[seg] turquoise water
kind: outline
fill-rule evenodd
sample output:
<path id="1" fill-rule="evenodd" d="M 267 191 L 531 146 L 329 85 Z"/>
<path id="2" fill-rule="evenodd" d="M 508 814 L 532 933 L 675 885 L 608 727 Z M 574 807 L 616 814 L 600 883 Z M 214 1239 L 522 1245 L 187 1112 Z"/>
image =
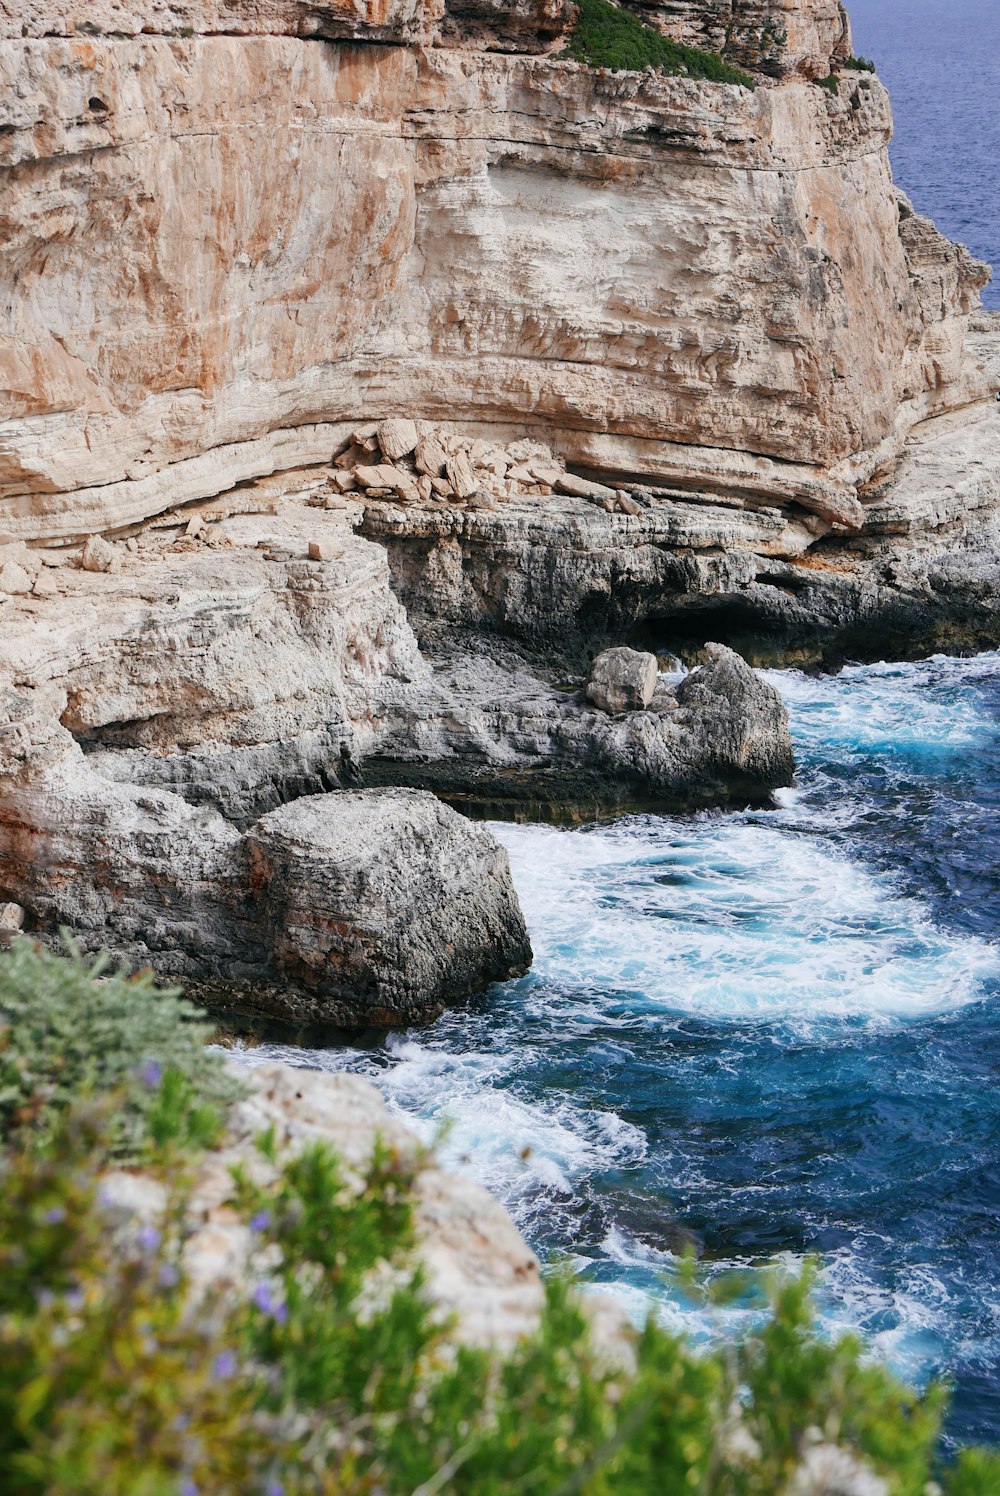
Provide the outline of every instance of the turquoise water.
<path id="1" fill-rule="evenodd" d="M 916 1382 L 940 1372 L 955 1377 L 954 1436 L 1000 1440 L 1000 887 L 1000 655 L 848 669 L 835 678 L 772 674 L 789 703 L 802 772 L 776 811 L 679 818 L 640 816 L 582 830 L 501 826 L 537 953 L 533 971 L 426 1028 L 391 1037 L 382 1048 L 290 1053 L 299 1062 L 366 1072 L 428 1134 L 445 1116 L 453 1121 L 447 1154 L 501 1196 L 540 1253 L 571 1257 L 589 1281 L 614 1289 L 641 1318 L 650 1307 L 698 1339 L 731 1333 L 751 1309 L 705 1312 L 677 1295 L 663 1274 L 690 1243 L 712 1269 L 821 1255 L 821 1312 L 828 1326 L 860 1329 L 876 1353 Z"/>
<path id="2" fill-rule="evenodd" d="M 895 179 L 948 237 L 959 240 L 1000 271 L 1000 0 L 848 0 L 856 51 L 873 59 L 892 96 L 896 129 L 891 151 Z M 1000 281 L 996 280 L 984 292 L 984 305 L 1000 308 Z"/>

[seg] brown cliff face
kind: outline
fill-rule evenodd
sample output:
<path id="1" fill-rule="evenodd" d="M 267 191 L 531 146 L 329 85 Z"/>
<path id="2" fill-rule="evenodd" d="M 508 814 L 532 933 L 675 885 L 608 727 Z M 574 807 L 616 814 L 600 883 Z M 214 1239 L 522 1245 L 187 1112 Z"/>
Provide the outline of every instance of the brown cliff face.
<path id="1" fill-rule="evenodd" d="M 984 277 L 980 266 L 898 205 L 888 169 L 889 104 L 878 81 L 845 76 L 836 95 L 801 80 L 848 47 L 839 4 L 661 4 L 655 15 L 669 30 L 701 44 L 735 46 L 737 24 L 785 26 L 781 86 L 752 89 L 642 74 L 606 73 L 544 55 L 573 9 L 555 0 L 295 4 L 295 0 L 38 1 L 0 6 L 0 167 L 3 171 L 0 339 L 0 539 L 69 538 L 120 527 L 262 474 L 325 460 L 343 422 L 396 412 L 506 435 L 536 431 L 569 460 L 595 470 L 640 474 L 687 489 L 798 504 L 840 525 L 862 522 L 856 487 L 891 461 L 913 422 L 969 401 L 979 388 L 964 356 L 964 321 Z"/>
<path id="2" fill-rule="evenodd" d="M 846 60 L 851 51 L 850 24 L 841 0 L 627 0 L 630 9 L 682 43 L 718 53 L 735 66 L 780 79 L 797 74 L 810 79 L 828 76 L 836 62 Z"/>

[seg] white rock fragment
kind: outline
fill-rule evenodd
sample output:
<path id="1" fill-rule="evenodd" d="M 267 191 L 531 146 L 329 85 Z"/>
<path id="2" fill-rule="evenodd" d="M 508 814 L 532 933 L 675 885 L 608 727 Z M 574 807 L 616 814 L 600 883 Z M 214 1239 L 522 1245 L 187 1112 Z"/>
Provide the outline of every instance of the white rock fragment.
<path id="1" fill-rule="evenodd" d="M 312 560 L 328 562 L 338 558 L 344 554 L 343 547 L 330 539 L 315 541 L 309 541 L 308 546 L 308 557 Z"/>
<path id="2" fill-rule="evenodd" d="M 606 650 L 593 661 L 585 692 L 588 701 L 601 710 L 614 714 L 645 709 L 652 699 L 657 684 L 657 661 L 655 655 L 622 647 Z"/>
<path id="3" fill-rule="evenodd" d="M 0 569 L 0 591 L 12 595 L 24 595 L 30 593 L 32 589 L 32 580 L 28 573 L 16 562 L 8 561 Z"/>
<path id="4" fill-rule="evenodd" d="M 390 464 L 380 464 L 376 466 L 358 466 L 355 476 L 358 483 L 367 489 L 384 489 L 408 500 L 417 499 L 417 488 L 414 476 Z"/>
<path id="5" fill-rule="evenodd" d="M 92 535 L 87 541 L 83 550 L 80 564 L 84 570 L 94 573 L 106 573 L 115 568 L 119 561 L 117 548 L 99 535 Z"/>
<path id="6" fill-rule="evenodd" d="M 461 499 L 467 498 L 476 492 L 479 486 L 478 480 L 468 456 L 460 451 L 447 459 L 446 468 L 447 477 L 456 496 Z"/>
<path id="7" fill-rule="evenodd" d="M 437 436 L 431 433 L 421 439 L 415 450 L 414 457 L 415 466 L 419 472 L 432 478 L 443 476 L 448 455 Z"/>
<path id="8" fill-rule="evenodd" d="M 13 901 L 0 904 L 0 949 L 8 948 L 17 934 L 23 927 L 25 912 L 21 906 Z"/>
<path id="9" fill-rule="evenodd" d="M 552 482 L 557 492 L 572 496 L 597 500 L 616 500 L 617 496 L 615 490 L 602 484 L 568 473 L 558 473 Z"/>
<path id="10" fill-rule="evenodd" d="M 59 583 L 49 570 L 41 569 L 35 579 L 32 588 L 33 595 L 37 597 L 50 597 L 58 595 L 61 590 Z"/>
<path id="11" fill-rule="evenodd" d="M 418 445 L 419 437 L 415 423 L 411 420 L 400 418 L 390 418 L 379 423 L 376 429 L 376 437 L 382 453 L 387 459 L 394 460 L 410 455 Z"/>

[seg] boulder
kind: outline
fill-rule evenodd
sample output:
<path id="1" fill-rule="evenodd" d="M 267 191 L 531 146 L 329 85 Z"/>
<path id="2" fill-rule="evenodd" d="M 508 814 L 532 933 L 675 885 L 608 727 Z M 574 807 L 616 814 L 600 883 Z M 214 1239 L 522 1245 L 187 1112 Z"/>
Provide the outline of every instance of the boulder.
<path id="1" fill-rule="evenodd" d="M 373 1025 L 397 1024 L 430 1017 L 491 983 L 524 974 L 533 956 L 511 877 L 506 852 L 485 827 L 472 823 L 427 792 L 403 789 L 345 792 L 299 800 L 263 816 L 248 832 L 252 883 L 273 933 L 272 957 L 275 968 L 305 992 L 362 1010 Z"/>
<path id="2" fill-rule="evenodd" d="M 309 541 L 308 546 L 308 556 L 309 560 L 326 561 L 332 561 L 344 555 L 344 547 L 334 540 L 324 539 L 316 541 Z"/>
<path id="3" fill-rule="evenodd" d="M 102 573 L 110 571 L 119 560 L 117 549 L 114 545 L 106 541 L 99 535 L 91 535 L 85 544 L 81 558 L 81 565 L 84 570 L 94 573 Z"/>
<path id="4" fill-rule="evenodd" d="M 0 591 L 13 595 L 22 595 L 30 593 L 32 589 L 32 579 L 24 569 L 15 562 L 9 560 L 0 569 Z"/>
<path id="5" fill-rule="evenodd" d="M 400 418 L 390 418 L 383 421 L 377 426 L 375 435 L 383 455 L 391 461 L 407 456 L 414 451 L 418 444 L 419 436 L 415 423 L 411 420 Z"/>
<path id="6" fill-rule="evenodd" d="M 470 497 L 479 488 L 479 481 L 468 456 L 461 451 L 447 459 L 446 468 L 447 477 L 456 496 L 461 499 Z"/>
<path id="7" fill-rule="evenodd" d="M 590 499 L 596 501 L 617 499 L 616 490 L 599 483 L 568 473 L 559 472 L 555 477 L 545 481 L 551 481 L 558 492 L 572 496 Z M 536 477 L 539 471 L 535 468 Z"/>
<path id="8" fill-rule="evenodd" d="M 416 479 L 412 475 L 390 464 L 381 464 L 374 466 L 358 466 L 355 476 L 358 482 L 368 489 L 385 489 L 404 498 L 413 499 L 417 497 Z"/>
<path id="9" fill-rule="evenodd" d="M 438 437 L 432 434 L 421 439 L 415 450 L 414 460 L 417 470 L 431 478 L 443 476 L 447 459 L 447 454 Z"/>
<path id="10" fill-rule="evenodd" d="M 657 657 L 651 653 L 635 651 L 625 646 L 605 651 L 594 660 L 585 691 L 588 702 L 604 711 L 613 714 L 645 709 L 651 703 L 657 682 Z"/>
<path id="11" fill-rule="evenodd" d="M 7 949 L 24 925 L 25 911 L 20 905 L 14 902 L 0 903 L 0 949 Z"/>

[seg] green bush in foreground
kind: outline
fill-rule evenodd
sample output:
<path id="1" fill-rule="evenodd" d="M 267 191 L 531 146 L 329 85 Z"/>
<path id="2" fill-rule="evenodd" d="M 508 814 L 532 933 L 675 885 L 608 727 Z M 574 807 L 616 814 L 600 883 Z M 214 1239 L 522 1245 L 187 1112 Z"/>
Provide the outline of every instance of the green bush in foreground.
<path id="1" fill-rule="evenodd" d="M 86 1095 L 116 1093 L 119 1102 L 110 1128 L 117 1153 L 136 1157 L 149 1139 L 161 1133 L 207 1144 L 231 1101 L 243 1091 L 237 1080 L 205 1045 L 212 1029 L 198 1008 L 181 998 L 178 990 L 157 988 L 151 974 L 109 973 L 104 959 L 88 965 L 77 953 L 61 958 L 22 938 L 0 960 L 0 1142 L 21 1129 L 44 1141 L 67 1108 Z"/>
<path id="2" fill-rule="evenodd" d="M 943 1398 L 906 1391 L 881 1367 L 865 1364 L 851 1339 L 831 1345 L 812 1334 L 807 1277 L 780 1287 L 766 1327 L 728 1351 L 700 1356 L 651 1322 L 640 1337 L 635 1377 L 609 1367 L 596 1355 L 568 1282 L 553 1281 L 540 1331 L 506 1360 L 455 1345 L 428 1310 L 412 1260 L 411 1171 L 387 1150 L 378 1151 L 359 1187 L 345 1188 L 335 1155 L 320 1144 L 280 1168 L 269 1186 L 236 1180 L 233 1197 L 261 1248 L 249 1271 L 246 1302 L 189 1303 L 180 1248 L 184 1187 L 177 1153 L 165 1150 L 158 1165 L 177 1186 L 167 1221 L 110 1239 L 99 1183 L 110 1156 L 103 1115 L 94 1106 L 72 1114 L 42 1156 L 36 1148 L 8 1151 L 0 1165 L 0 1487 L 7 1496 L 308 1496 L 413 1496 L 445 1491 L 460 1496 L 609 1496 L 696 1492 L 711 1496 L 773 1496 L 786 1492 L 809 1453 L 837 1446 L 884 1478 L 891 1496 L 926 1496 Z M 1000 1491 L 1000 1460 L 969 1452 L 944 1484 L 951 1496 L 983 1496 Z"/>
<path id="3" fill-rule="evenodd" d="M 825 1342 L 813 1332 L 808 1275 L 776 1286 L 771 1316 L 761 1329 L 729 1348 L 701 1355 L 651 1322 L 638 1339 L 635 1375 L 609 1364 L 595 1351 L 571 1283 L 551 1281 L 540 1329 L 507 1358 L 459 1346 L 426 1303 L 413 1248 L 414 1165 L 379 1147 L 362 1178 L 346 1182 L 334 1152 L 320 1144 L 282 1161 L 263 1137 L 259 1165 L 234 1174 L 232 1208 L 254 1242 L 243 1295 L 195 1297 L 184 1275 L 185 1204 L 199 1158 L 166 1069 L 144 1107 L 144 1172 L 163 1179 L 169 1203 L 161 1221 L 116 1226 L 102 1198 L 102 1178 L 121 1150 L 122 1120 L 135 1118 L 130 1066 L 123 1087 L 105 1087 L 109 1066 L 87 1072 L 89 1100 L 50 1111 L 46 1129 L 19 1124 L 0 1150 L 0 1490 L 7 1496 L 591 1496 L 782 1496 L 842 1489 L 858 1461 L 883 1480 L 889 1496 L 928 1496 L 944 1396 L 939 1388 L 919 1395 L 864 1358 L 856 1341 Z M 33 969 L 54 1012 L 95 1002 L 94 982 L 80 961 L 65 963 L 60 1002 L 52 1003 L 52 957 L 24 951 L 0 959 L 0 989 L 22 994 Z M 947 1496 L 998 1496 L 1000 1457 L 971 1450 L 938 1478 Z M 179 1006 L 156 1009 L 157 1043 L 187 1042 L 191 1017 Z M 51 1062 L 53 1041 L 40 1018 L 18 1051 L 40 1075 Z M 804 1482 L 804 1464 L 840 1461 L 840 1486 Z"/>
<path id="4" fill-rule="evenodd" d="M 579 16 L 567 46 L 560 56 L 594 66 L 621 71 L 643 71 L 648 65 L 670 75 L 684 75 L 697 79 L 755 87 L 752 77 L 726 64 L 719 56 L 675 42 L 608 0 L 579 0 Z"/>

